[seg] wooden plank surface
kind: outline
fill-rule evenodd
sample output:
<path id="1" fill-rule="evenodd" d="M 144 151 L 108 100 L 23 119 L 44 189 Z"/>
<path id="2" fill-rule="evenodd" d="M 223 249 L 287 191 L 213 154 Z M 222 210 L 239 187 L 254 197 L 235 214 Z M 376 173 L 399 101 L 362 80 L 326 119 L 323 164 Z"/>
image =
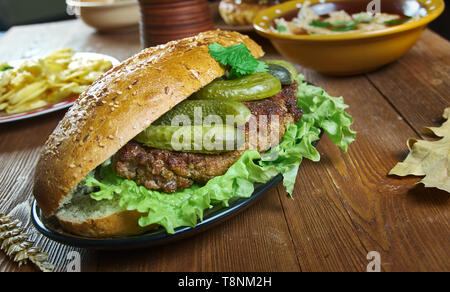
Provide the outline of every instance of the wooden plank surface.
<path id="1" fill-rule="evenodd" d="M 368 74 L 369 79 L 380 92 L 411 125 L 420 134 L 423 126 L 428 125 L 440 125 L 442 121 L 441 117 L 443 109 L 450 106 L 450 43 L 431 31 L 426 31 L 423 36 L 421 41 L 408 53 L 407 57 L 401 59 L 388 67 L 387 70 L 381 70 Z"/>
<path id="2" fill-rule="evenodd" d="M 450 63 L 448 56 L 449 43 L 427 30 L 421 41 L 404 57 L 395 63 L 369 75 L 346 78 L 325 77 L 306 69 L 300 68 L 307 80 L 324 88 L 332 95 L 344 96 L 356 121 L 357 140 L 347 154 L 343 154 L 325 137 L 317 147 L 322 155 L 321 163 L 304 162 L 301 166 L 293 200 L 287 198 L 281 185 L 267 194 L 262 200 L 248 210 L 212 230 L 186 240 L 157 248 L 117 252 L 81 250 L 63 246 L 42 237 L 32 227 L 29 217 L 33 169 L 41 147 L 64 113 L 60 112 L 26 121 L 0 125 L 0 212 L 10 214 L 23 222 L 34 240 L 48 252 L 58 271 L 64 271 L 68 262 L 67 253 L 74 250 L 82 253 L 82 271 L 365 271 L 368 263 L 367 252 L 380 251 L 383 271 L 419 271 L 450 270 L 449 258 L 449 196 L 444 192 L 415 185 L 417 178 L 398 179 L 386 175 L 389 170 L 407 154 L 405 143 L 407 138 L 417 136 L 422 125 L 436 122 L 445 107 L 449 105 L 450 92 L 448 74 Z M 140 50 L 140 46 L 137 32 L 120 35 L 97 34 L 77 21 L 13 28 L 0 42 L 0 61 L 46 54 L 58 48 L 72 47 L 79 51 L 91 51 L 108 54 L 123 60 Z M 19 268 L 0 252 L 0 271 L 32 271 L 31 265 Z M 267 58 L 280 58 L 269 43 L 253 35 L 262 44 L 268 53 Z"/>
<path id="3" fill-rule="evenodd" d="M 314 74 L 307 79 L 325 88 L 332 88 L 332 93 L 345 92 L 346 101 L 350 106 L 350 112 L 356 120 L 355 128 L 359 134 L 347 155 L 342 155 L 329 140 L 325 139 L 319 148 L 322 154 L 321 164 L 305 163 L 300 171 L 299 177 L 309 179 L 304 183 L 299 182 L 294 196 L 301 198 L 294 204 L 287 201 L 283 204 L 288 218 L 293 218 L 297 214 L 310 214 L 295 221 L 287 221 L 293 226 L 289 229 L 298 231 L 294 236 L 296 248 L 303 250 L 303 257 L 308 260 L 301 266 L 303 270 L 348 271 L 362 271 L 367 263 L 365 256 L 370 251 L 380 251 L 383 271 L 417 271 L 431 269 L 430 264 L 436 269 L 445 269 L 446 263 L 441 261 L 440 254 L 448 253 L 447 243 L 448 237 L 448 220 L 446 212 L 448 194 L 442 192 L 438 194 L 422 189 L 423 195 L 431 195 L 426 200 L 437 205 L 431 208 L 416 205 L 412 196 L 408 195 L 408 190 L 413 189 L 417 179 L 398 179 L 386 176 L 391 167 L 399 161 L 399 153 L 404 152 L 406 139 L 416 135 L 388 103 L 370 84 L 364 77 L 340 79 L 325 78 Z M 414 263 L 419 257 L 427 264 L 423 265 Z M 436 219 L 435 224 L 428 224 L 428 218 Z M 348 87 L 349 82 L 360 85 L 357 87 Z M 305 233 L 311 240 L 305 241 Z M 436 245 L 435 249 L 424 248 Z"/>

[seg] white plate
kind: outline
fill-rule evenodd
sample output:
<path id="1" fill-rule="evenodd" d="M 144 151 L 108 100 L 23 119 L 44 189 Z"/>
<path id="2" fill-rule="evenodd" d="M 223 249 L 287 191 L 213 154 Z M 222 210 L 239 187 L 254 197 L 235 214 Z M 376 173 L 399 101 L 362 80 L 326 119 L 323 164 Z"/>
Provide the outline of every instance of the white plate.
<path id="1" fill-rule="evenodd" d="M 71 107 L 75 102 L 77 98 L 71 98 L 73 99 L 68 99 L 52 104 L 48 105 L 44 107 L 24 112 L 11 114 L 0 113 L 0 124 L 10 122 L 21 120 L 39 116 L 53 112 Z M 115 66 L 121 63 L 120 61 L 113 57 L 106 55 L 94 53 L 76 53 L 73 57 L 84 58 L 90 60 L 104 59 L 111 62 Z M 26 61 L 25 59 L 23 60 L 19 60 L 8 62 L 7 63 L 15 68 L 19 66 Z"/>

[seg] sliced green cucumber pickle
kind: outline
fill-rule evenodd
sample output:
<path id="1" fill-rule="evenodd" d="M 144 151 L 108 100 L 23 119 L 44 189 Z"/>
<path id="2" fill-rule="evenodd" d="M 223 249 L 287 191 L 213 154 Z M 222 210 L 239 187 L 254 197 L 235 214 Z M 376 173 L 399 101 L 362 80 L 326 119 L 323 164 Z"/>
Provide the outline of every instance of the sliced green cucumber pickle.
<path id="1" fill-rule="evenodd" d="M 207 119 L 212 118 L 219 117 L 219 122 L 216 124 L 223 124 L 241 126 L 245 124 L 250 120 L 251 112 L 244 104 L 234 101 L 212 100 L 186 100 L 175 107 L 156 121 L 153 125 L 158 126 L 177 126 L 187 118 L 189 121 L 189 125 L 202 125 Z"/>
<path id="2" fill-rule="evenodd" d="M 216 80 L 195 93 L 191 98 L 198 100 L 214 100 L 237 101 L 241 102 L 246 101 L 260 100 L 271 97 L 277 94 L 281 91 L 282 87 L 281 83 L 278 78 L 269 73 L 261 72 L 235 79 L 229 80 Z"/>
<path id="3" fill-rule="evenodd" d="M 286 69 L 290 72 L 293 79 L 297 79 L 298 75 L 298 73 L 294 65 L 291 63 L 287 61 L 283 60 L 266 60 L 263 62 L 266 62 L 268 64 L 272 64 L 284 67 Z"/>
<path id="4" fill-rule="evenodd" d="M 184 152 L 195 153 L 214 154 L 241 149 L 245 142 L 245 136 L 243 132 L 234 127 L 223 125 L 216 125 L 212 126 L 151 126 L 141 133 L 134 140 L 148 147 L 159 149 Z"/>
<path id="5" fill-rule="evenodd" d="M 294 82 L 294 78 L 290 72 L 286 68 L 279 65 L 273 64 L 268 64 L 269 68 L 269 73 L 279 79 L 282 85 L 289 85 L 293 83 Z"/>

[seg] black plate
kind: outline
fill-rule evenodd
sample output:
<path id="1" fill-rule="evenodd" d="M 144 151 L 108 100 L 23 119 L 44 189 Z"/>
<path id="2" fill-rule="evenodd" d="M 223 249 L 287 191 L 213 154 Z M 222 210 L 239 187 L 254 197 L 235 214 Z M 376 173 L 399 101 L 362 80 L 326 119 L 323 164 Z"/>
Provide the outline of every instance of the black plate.
<path id="1" fill-rule="evenodd" d="M 244 210 L 252 205 L 266 193 L 282 181 L 282 175 L 280 174 L 265 184 L 256 184 L 252 197 L 230 201 L 230 207 L 217 206 L 210 210 L 205 211 L 204 220 L 198 223 L 195 228 L 189 227 L 183 227 L 175 229 L 175 234 L 168 234 L 162 227 L 156 230 L 142 235 L 122 237 L 103 238 L 99 239 L 78 236 L 64 231 L 59 225 L 55 219 L 48 219 L 43 216 L 35 200 L 33 202 L 31 210 L 32 221 L 37 230 L 45 236 L 57 242 L 70 246 L 90 249 L 107 250 L 132 249 L 137 248 L 150 247 L 165 244 L 192 236 L 202 232 L 221 223 Z M 315 141 L 312 145 L 317 146 L 319 141 Z"/>
<path id="2" fill-rule="evenodd" d="M 105 249 L 109 250 L 120 249 L 127 249 L 144 247 L 148 247 L 165 244 L 177 240 L 189 237 L 204 231 L 228 219 L 249 207 L 259 199 L 269 190 L 278 184 L 282 181 L 282 176 L 278 175 L 266 184 L 260 184 L 256 186 L 254 194 L 250 198 L 234 200 L 228 208 L 222 207 L 217 207 L 205 212 L 205 216 L 203 221 L 198 223 L 195 228 L 189 227 L 184 227 L 176 229 L 174 234 L 167 234 L 162 227 L 152 232 L 136 236 L 120 237 L 97 239 L 77 236 L 63 231 L 56 221 L 46 219 L 42 214 L 35 200 L 32 205 L 32 221 L 37 230 L 45 236 L 55 241 L 69 246 L 93 249 Z"/>

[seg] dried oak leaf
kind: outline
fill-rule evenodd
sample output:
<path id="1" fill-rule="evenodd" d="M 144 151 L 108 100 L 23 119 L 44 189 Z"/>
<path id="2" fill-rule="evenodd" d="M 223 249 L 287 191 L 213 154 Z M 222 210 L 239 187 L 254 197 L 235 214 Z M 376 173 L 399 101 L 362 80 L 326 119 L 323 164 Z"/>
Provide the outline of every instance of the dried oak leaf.
<path id="1" fill-rule="evenodd" d="M 419 140 L 411 138 L 407 142 L 410 152 L 408 156 L 404 162 L 398 164 L 390 171 L 389 175 L 408 176 L 406 175 L 425 176 L 425 177 L 421 182 L 427 187 L 435 187 L 450 193 L 450 179 L 449 175 L 450 171 L 450 108 L 447 108 L 444 113 L 443 117 L 447 120 L 441 127 L 425 127 L 424 131 L 442 138 L 437 141 L 433 141 Z"/>

